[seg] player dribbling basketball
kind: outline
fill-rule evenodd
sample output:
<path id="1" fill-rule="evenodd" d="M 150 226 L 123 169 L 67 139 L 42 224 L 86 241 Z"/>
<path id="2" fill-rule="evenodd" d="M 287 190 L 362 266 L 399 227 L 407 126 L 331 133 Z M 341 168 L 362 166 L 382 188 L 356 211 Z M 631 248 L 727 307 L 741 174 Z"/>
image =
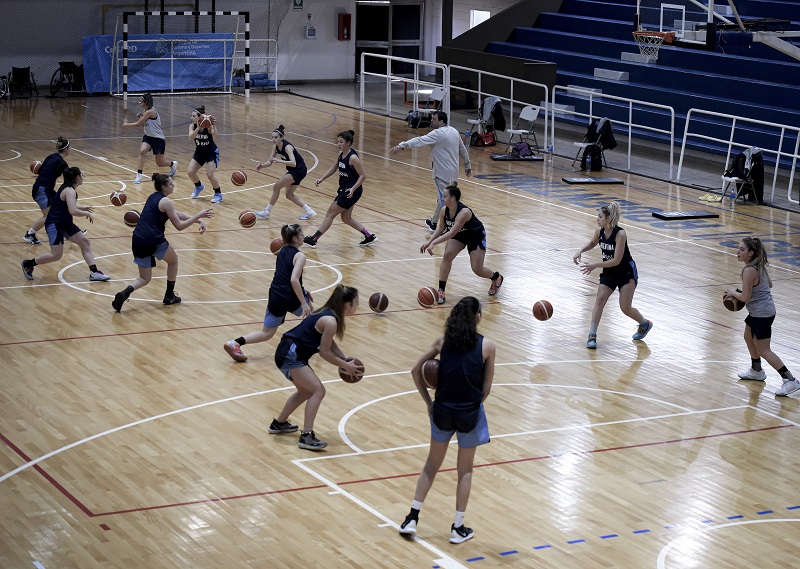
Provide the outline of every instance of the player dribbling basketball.
<path id="1" fill-rule="evenodd" d="M 133 123 L 124 122 L 122 126 L 128 128 L 141 126 L 145 129 L 138 157 L 138 169 L 134 183 L 141 183 L 143 170 L 147 154 L 152 150 L 157 166 L 170 168 L 169 174 L 170 178 L 177 172 L 178 162 L 168 160 L 164 157 L 166 144 L 159 114 L 153 106 L 153 98 L 150 93 L 146 93 L 141 96 L 139 103 L 144 112 L 137 114 L 137 121 Z"/>
<path id="2" fill-rule="evenodd" d="M 211 126 L 207 128 L 199 125 L 201 118 L 205 113 L 205 106 L 200 106 L 192 112 L 189 128 L 189 140 L 193 141 L 196 146 L 194 154 L 187 171 L 188 176 L 195 186 L 191 196 L 194 199 L 198 198 L 200 193 L 204 190 L 204 186 L 200 181 L 198 172 L 203 165 L 206 169 L 206 174 L 214 192 L 211 203 L 218 203 L 223 201 L 220 182 L 216 176 L 216 170 L 219 164 L 219 150 L 215 141 L 215 136 L 217 135 L 216 120 L 212 120 Z"/>
<path id="3" fill-rule="evenodd" d="M 44 227 L 50 205 L 50 201 L 55 193 L 54 189 L 57 180 L 68 167 L 65 157 L 69 156 L 70 150 L 70 141 L 62 137 L 58 137 L 56 144 L 56 151 L 45 158 L 40 167 L 35 181 L 32 188 L 32 197 L 41 210 L 42 216 L 34 222 L 23 238 L 26 242 L 36 245 L 41 244 L 35 233 Z"/>

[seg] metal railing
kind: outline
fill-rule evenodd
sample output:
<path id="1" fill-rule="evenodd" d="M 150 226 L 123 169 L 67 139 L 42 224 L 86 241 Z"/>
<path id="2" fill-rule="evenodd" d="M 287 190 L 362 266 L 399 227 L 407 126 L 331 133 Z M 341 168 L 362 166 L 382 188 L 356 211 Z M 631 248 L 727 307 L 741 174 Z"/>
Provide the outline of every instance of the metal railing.
<path id="1" fill-rule="evenodd" d="M 419 108 L 419 87 L 423 86 L 433 88 L 442 86 L 445 90 L 445 97 L 442 102 L 442 108 L 449 116 L 450 110 L 449 81 L 449 70 L 446 65 L 425 61 L 380 54 L 363 52 L 361 56 L 360 89 L 360 108 L 365 108 L 365 90 L 366 76 L 385 78 L 386 88 L 385 113 L 390 116 L 392 107 L 391 96 L 391 82 L 402 82 L 413 85 L 413 108 Z M 443 79 L 442 83 L 420 80 L 420 69 L 430 67 L 442 72 Z M 386 73 L 369 72 L 366 70 L 366 57 L 386 60 Z M 411 78 L 406 77 L 392 73 L 392 62 L 406 63 L 413 65 L 413 73 Z"/>
<path id="2" fill-rule="evenodd" d="M 791 159 L 791 163 L 787 191 L 787 200 L 797 205 L 800 201 L 792 199 L 791 194 L 797 162 L 800 157 L 800 128 L 784 124 L 767 122 L 760 120 L 750 119 L 738 116 L 693 108 L 688 111 L 685 126 L 676 181 L 680 180 L 682 165 L 687 141 L 690 137 L 703 140 L 716 142 L 727 145 L 727 151 L 725 169 L 727 170 L 730 160 L 731 153 L 734 147 L 744 149 L 752 147 L 752 145 L 734 142 L 737 125 L 740 122 L 755 126 L 762 130 L 766 127 L 774 129 L 779 137 L 778 149 L 761 148 L 762 152 L 775 155 L 775 160 L 772 185 L 770 197 L 770 203 L 774 202 L 774 196 L 781 158 Z M 722 139 L 703 134 L 690 132 L 691 121 L 694 115 L 702 115 L 726 119 L 731 121 L 729 139 Z M 783 148 L 788 133 L 794 133 L 795 142 L 793 153 L 785 152 Z"/>

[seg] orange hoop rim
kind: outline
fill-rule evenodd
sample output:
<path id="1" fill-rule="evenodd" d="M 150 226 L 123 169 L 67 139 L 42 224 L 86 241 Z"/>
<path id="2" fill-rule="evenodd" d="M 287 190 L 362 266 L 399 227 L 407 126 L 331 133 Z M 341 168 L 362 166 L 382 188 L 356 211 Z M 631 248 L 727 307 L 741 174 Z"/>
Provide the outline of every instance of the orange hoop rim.
<path id="1" fill-rule="evenodd" d="M 661 32 L 655 31 L 641 30 L 632 32 L 634 37 L 661 37 L 664 43 L 673 43 L 675 35 L 675 32 Z"/>

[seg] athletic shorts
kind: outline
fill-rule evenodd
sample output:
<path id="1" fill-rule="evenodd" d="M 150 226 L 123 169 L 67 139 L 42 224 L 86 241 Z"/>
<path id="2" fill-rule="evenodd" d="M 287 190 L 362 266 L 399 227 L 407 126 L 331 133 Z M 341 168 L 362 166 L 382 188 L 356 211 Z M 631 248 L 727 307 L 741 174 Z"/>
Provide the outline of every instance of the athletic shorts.
<path id="1" fill-rule="evenodd" d="M 49 207 L 50 203 L 50 197 L 55 194 L 52 190 L 48 191 L 43 185 L 38 187 L 34 186 L 32 190 L 32 197 L 39 207 L 43 210 Z"/>
<path id="2" fill-rule="evenodd" d="M 150 146 L 153 154 L 156 155 L 163 155 L 165 152 L 165 148 L 166 144 L 165 139 L 157 138 L 144 135 L 142 141 Z"/>
<path id="3" fill-rule="evenodd" d="M 485 413 L 482 403 L 478 410 L 459 413 L 452 413 L 438 408 L 434 401 L 434 411 L 430 418 L 432 440 L 436 442 L 448 442 L 456 433 L 459 447 L 472 448 L 491 442 Z M 466 428 L 470 428 L 467 432 Z"/>
<path id="4" fill-rule="evenodd" d="M 291 175 L 294 181 L 294 185 L 299 185 L 304 178 L 306 177 L 307 173 L 307 168 L 287 168 L 287 173 Z"/>
<path id="5" fill-rule="evenodd" d="M 303 367 L 309 365 L 307 360 L 303 360 L 298 357 L 297 351 L 297 346 L 291 338 L 282 338 L 275 352 L 275 361 L 276 365 L 287 379 L 293 381 L 290 374 L 291 370 Z"/>
<path id="6" fill-rule="evenodd" d="M 132 251 L 134 258 L 134 263 L 142 267 L 156 267 L 156 259 L 163 260 L 165 254 L 169 247 L 169 243 L 165 240 L 159 244 L 154 244 L 137 240 L 132 240 Z"/>
<path id="7" fill-rule="evenodd" d="M 272 304 L 268 304 L 265 314 L 263 326 L 270 328 L 277 328 L 285 322 L 286 314 L 290 312 L 297 317 L 302 316 L 302 305 L 293 311 L 289 311 L 289 310 L 279 306 L 277 307 Z"/>
<path id="8" fill-rule="evenodd" d="M 201 153 L 196 151 L 193 156 L 193 160 L 202 166 L 208 163 L 213 162 L 218 168 L 220 156 L 219 154 L 219 150 L 218 148 L 212 153 L 205 152 Z"/>
<path id="9" fill-rule="evenodd" d="M 480 234 L 470 231 L 458 232 L 452 239 L 465 244 L 469 253 L 479 248 L 485 251 L 486 249 L 486 235 L 485 230 Z"/>
<path id="10" fill-rule="evenodd" d="M 762 340 L 771 338 L 771 333 L 772 325 L 775 319 L 775 315 L 768 317 L 756 317 L 749 314 L 745 319 L 745 324 L 750 327 L 752 337 L 759 340 Z"/>
<path id="11" fill-rule="evenodd" d="M 621 288 L 632 280 L 633 280 L 635 285 L 638 285 L 638 273 L 635 262 L 631 261 L 629 266 L 623 271 L 609 273 L 608 271 L 604 270 L 600 276 L 600 284 L 608 287 L 613 291 L 617 288 Z"/>
<path id="12" fill-rule="evenodd" d="M 45 227 L 48 237 L 50 245 L 56 245 L 63 244 L 65 240 L 69 239 L 72 236 L 81 231 L 72 221 L 68 223 L 46 223 Z"/>
<path id="13" fill-rule="evenodd" d="M 347 210 L 353 207 L 359 200 L 362 195 L 362 187 L 360 187 L 352 193 L 351 197 L 347 197 L 347 189 L 339 188 L 336 199 L 334 201 L 335 204 L 343 209 Z"/>

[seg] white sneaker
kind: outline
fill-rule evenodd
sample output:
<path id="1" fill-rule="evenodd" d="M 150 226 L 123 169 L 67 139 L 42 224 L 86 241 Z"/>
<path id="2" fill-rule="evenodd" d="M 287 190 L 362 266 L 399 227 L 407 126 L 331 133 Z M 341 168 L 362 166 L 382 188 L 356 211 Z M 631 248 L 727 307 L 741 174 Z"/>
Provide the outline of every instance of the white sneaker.
<path id="1" fill-rule="evenodd" d="M 776 391 L 775 396 L 787 396 L 799 390 L 800 390 L 800 381 L 794 378 L 789 380 L 784 380 L 783 385 Z"/>
<path id="2" fill-rule="evenodd" d="M 110 276 L 106 275 L 100 271 L 95 271 L 97 272 L 90 272 L 90 281 L 108 281 L 112 278 Z"/>
<path id="3" fill-rule="evenodd" d="M 176 161 L 172 161 L 171 166 L 169 173 L 169 176 L 172 177 L 177 173 L 178 163 L 177 159 Z"/>
<path id="4" fill-rule="evenodd" d="M 304 214 L 299 216 L 299 219 L 303 220 L 307 220 L 312 218 L 316 216 L 316 212 L 312 209 L 308 211 Z"/>
<path id="5" fill-rule="evenodd" d="M 399 528 L 399 533 L 403 535 L 415 535 L 417 532 L 417 521 L 412 518 L 407 517 L 404 521 Z"/>
<path id="6" fill-rule="evenodd" d="M 142 179 L 142 174 L 137 173 L 137 174 L 134 180 L 134 183 L 137 184 L 141 183 Z"/>
<path id="7" fill-rule="evenodd" d="M 194 190 L 192 192 L 191 198 L 194 199 L 198 198 L 201 192 L 205 189 L 204 185 L 201 184 L 200 186 L 195 186 Z"/>
<path id="8" fill-rule="evenodd" d="M 215 193 L 211 200 L 210 199 L 211 203 L 219 203 L 223 201 L 223 197 L 221 193 Z"/>
<path id="9" fill-rule="evenodd" d="M 266 220 L 270 219 L 270 211 L 269 211 L 265 209 L 264 210 L 256 211 L 254 212 L 257 218 Z"/>
<path id="10" fill-rule="evenodd" d="M 764 381 L 766 380 L 766 374 L 764 369 L 757 371 L 752 368 L 750 368 L 746 371 L 738 374 L 738 377 L 743 380 Z"/>

